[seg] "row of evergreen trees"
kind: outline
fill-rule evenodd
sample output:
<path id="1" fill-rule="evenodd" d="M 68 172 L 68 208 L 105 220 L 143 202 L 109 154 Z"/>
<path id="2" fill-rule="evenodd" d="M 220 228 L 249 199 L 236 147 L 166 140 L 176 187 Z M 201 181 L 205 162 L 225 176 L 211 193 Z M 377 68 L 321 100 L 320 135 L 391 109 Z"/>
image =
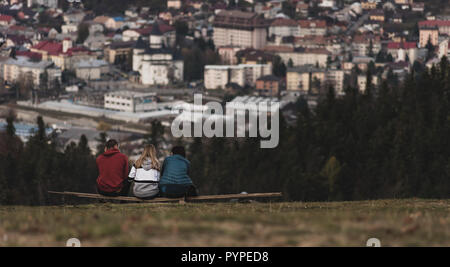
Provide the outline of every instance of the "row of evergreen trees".
<path id="1" fill-rule="evenodd" d="M 208 139 L 197 138 L 191 146 L 190 157 L 192 164 L 193 178 L 202 193 L 256 192 L 283 191 L 287 199 L 308 201 L 419 197 L 434 198 L 450 198 L 450 69 L 448 60 L 444 57 L 440 65 L 419 74 L 413 70 L 401 86 L 384 81 L 378 89 L 369 84 L 363 94 L 356 89 L 348 88 L 344 97 L 336 98 L 331 88 L 315 110 L 310 110 L 305 100 L 300 100 L 296 106 L 298 117 L 296 126 L 287 126 L 281 123 L 280 144 L 276 149 L 260 149 L 258 139 L 247 139 L 243 140 L 218 138 Z"/>
<path id="2" fill-rule="evenodd" d="M 38 129 L 25 145 L 16 135 L 13 122 L 14 120 L 14 114 L 10 113 L 7 117 L 7 126 L 5 132 L 0 133 L 0 204 L 17 205 L 42 205 L 51 203 L 47 190 L 64 191 L 95 192 L 95 180 L 97 173 L 95 159 L 88 146 L 88 141 L 84 135 L 82 135 L 78 144 L 72 143 L 67 146 L 63 152 L 58 151 L 54 137 L 46 135 L 46 126 L 41 116 L 37 118 Z"/>
<path id="3" fill-rule="evenodd" d="M 416 197 L 435 198 L 449 198 L 450 194 L 450 66 L 445 57 L 439 65 L 419 74 L 413 71 L 400 86 L 384 81 L 379 88 L 368 85 L 364 93 L 349 87 L 344 97 L 336 98 L 331 88 L 314 110 L 310 110 L 305 100 L 301 99 L 295 106 L 298 117 L 296 124 L 288 126 L 282 119 L 280 125 L 280 145 L 273 149 L 261 149 L 259 138 L 195 138 L 189 149 L 188 157 L 191 162 L 191 175 L 201 194 L 216 194 L 246 192 L 265 192 L 282 191 L 288 200 L 314 201 L 329 200 L 349 200 Z M 93 192 L 97 175 L 95 159 L 88 146 L 86 137 L 82 136 L 78 144 L 72 143 L 61 152 L 57 149 L 54 137 L 46 135 L 44 122 L 40 116 L 37 120 L 38 129 L 25 145 L 16 135 L 13 123 L 15 117 L 10 114 L 7 118 L 7 129 L 0 133 L 0 204 L 43 205 L 51 202 L 46 190 Z M 158 130 L 153 135 L 160 136 L 160 127 L 152 127 Z M 100 139 L 107 140 L 105 134 Z M 158 139 L 151 134 L 151 139 Z"/>

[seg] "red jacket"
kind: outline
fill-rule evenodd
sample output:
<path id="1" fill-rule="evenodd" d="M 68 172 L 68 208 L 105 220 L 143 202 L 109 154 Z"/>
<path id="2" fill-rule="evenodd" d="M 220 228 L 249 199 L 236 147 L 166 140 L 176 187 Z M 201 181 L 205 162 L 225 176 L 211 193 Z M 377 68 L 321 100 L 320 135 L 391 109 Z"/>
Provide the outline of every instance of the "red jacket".
<path id="1" fill-rule="evenodd" d="M 128 175 L 128 158 L 117 149 L 110 149 L 98 157 L 96 161 L 99 172 L 99 176 L 97 182 L 98 187 L 101 191 L 110 192 L 118 192 L 122 190 L 123 185 L 123 181 L 127 179 Z"/>

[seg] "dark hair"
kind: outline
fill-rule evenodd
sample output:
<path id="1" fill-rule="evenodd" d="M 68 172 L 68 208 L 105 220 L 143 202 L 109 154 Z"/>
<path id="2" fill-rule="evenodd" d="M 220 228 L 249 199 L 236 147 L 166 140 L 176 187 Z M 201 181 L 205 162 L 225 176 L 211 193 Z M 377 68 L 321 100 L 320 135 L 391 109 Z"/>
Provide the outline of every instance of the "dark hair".
<path id="1" fill-rule="evenodd" d="M 105 145 L 105 146 L 108 150 L 114 148 L 117 144 L 118 146 L 118 142 L 116 140 L 112 139 L 111 139 L 107 141 Z"/>
<path id="2" fill-rule="evenodd" d="M 172 148 L 172 151 L 173 155 L 180 155 L 184 157 L 185 157 L 185 148 L 182 146 L 176 146 Z"/>

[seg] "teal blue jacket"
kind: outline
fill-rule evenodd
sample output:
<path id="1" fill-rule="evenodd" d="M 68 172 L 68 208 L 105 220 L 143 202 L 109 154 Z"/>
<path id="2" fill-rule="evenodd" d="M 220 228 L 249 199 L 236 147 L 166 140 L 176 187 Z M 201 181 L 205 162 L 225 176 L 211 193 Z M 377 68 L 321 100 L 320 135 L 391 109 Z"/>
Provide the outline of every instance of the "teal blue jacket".
<path id="1" fill-rule="evenodd" d="M 191 185 L 193 184 L 191 179 L 188 175 L 189 170 L 190 166 L 190 162 L 187 159 L 180 155 L 174 155 L 166 158 L 164 161 L 162 168 L 160 182 L 160 186 L 165 185 Z"/>

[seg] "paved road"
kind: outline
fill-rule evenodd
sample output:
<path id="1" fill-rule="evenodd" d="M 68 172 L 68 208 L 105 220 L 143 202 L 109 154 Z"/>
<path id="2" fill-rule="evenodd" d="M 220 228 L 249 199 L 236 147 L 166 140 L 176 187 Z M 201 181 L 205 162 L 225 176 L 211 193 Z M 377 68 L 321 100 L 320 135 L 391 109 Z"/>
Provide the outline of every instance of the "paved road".
<path id="1" fill-rule="evenodd" d="M 349 27 L 346 34 L 348 35 L 352 35 L 358 28 L 362 26 L 364 22 L 368 20 L 369 16 L 369 13 L 366 13 L 358 19 L 353 25 Z"/>

